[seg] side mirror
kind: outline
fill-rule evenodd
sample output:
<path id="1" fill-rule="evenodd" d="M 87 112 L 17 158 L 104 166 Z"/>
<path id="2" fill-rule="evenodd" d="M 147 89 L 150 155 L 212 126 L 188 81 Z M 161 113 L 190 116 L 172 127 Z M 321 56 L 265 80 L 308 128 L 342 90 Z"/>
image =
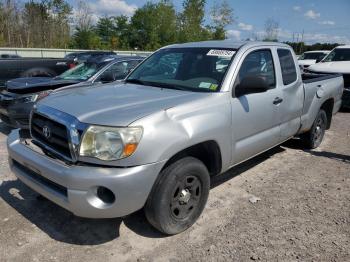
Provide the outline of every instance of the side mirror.
<path id="1" fill-rule="evenodd" d="M 322 59 L 318 58 L 320 59 L 316 59 L 315 63 L 318 63 L 322 61 Z"/>
<path id="2" fill-rule="evenodd" d="M 115 79 L 113 73 L 109 72 L 110 73 L 104 73 L 100 78 L 100 82 L 105 83 L 113 82 Z"/>
<path id="3" fill-rule="evenodd" d="M 258 93 L 265 92 L 269 90 L 269 85 L 265 77 L 261 76 L 248 76 L 243 78 L 241 82 L 235 87 L 235 96 L 238 97 L 248 94 L 253 93 Z"/>

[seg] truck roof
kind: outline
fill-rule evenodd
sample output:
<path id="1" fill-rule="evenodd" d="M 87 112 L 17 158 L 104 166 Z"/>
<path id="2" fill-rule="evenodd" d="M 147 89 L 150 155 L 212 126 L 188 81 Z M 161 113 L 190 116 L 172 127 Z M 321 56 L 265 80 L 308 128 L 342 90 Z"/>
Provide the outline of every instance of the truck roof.
<path id="1" fill-rule="evenodd" d="M 331 51 L 327 50 L 314 50 L 312 51 L 307 51 L 303 53 L 328 53 Z"/>
<path id="2" fill-rule="evenodd" d="M 350 49 L 350 45 L 342 45 L 335 48 L 340 49 L 344 49 L 342 48 L 346 49 L 344 48 L 349 49 Z"/>
<path id="3" fill-rule="evenodd" d="M 242 47 L 243 46 L 247 47 L 266 46 L 275 46 L 286 47 L 290 48 L 291 47 L 287 45 L 282 43 L 274 42 L 249 41 L 242 41 L 224 40 L 221 40 L 217 41 L 208 41 L 194 42 L 179 44 L 175 44 L 164 47 L 165 48 L 188 48 L 193 47 L 214 48 L 227 48 L 238 49 Z"/>

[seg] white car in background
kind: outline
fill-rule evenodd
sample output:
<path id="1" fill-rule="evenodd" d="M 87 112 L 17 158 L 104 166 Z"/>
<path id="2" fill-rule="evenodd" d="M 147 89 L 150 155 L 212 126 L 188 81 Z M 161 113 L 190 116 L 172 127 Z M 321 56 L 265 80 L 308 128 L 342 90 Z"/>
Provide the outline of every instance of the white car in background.
<path id="1" fill-rule="evenodd" d="M 300 56 L 298 58 L 298 62 L 299 66 L 301 69 L 302 70 L 309 67 L 309 66 L 317 63 L 321 61 L 324 57 L 330 53 L 330 51 L 324 50 L 318 50 L 316 51 L 309 51 L 305 52 Z"/>
<path id="2" fill-rule="evenodd" d="M 342 74 L 344 79 L 344 90 L 342 99 L 343 101 L 343 107 L 350 108 L 350 45 L 342 45 L 344 46 L 339 46 L 335 48 L 319 63 L 309 66 L 304 72 L 311 73 L 327 73 L 325 74 L 333 73 Z"/>

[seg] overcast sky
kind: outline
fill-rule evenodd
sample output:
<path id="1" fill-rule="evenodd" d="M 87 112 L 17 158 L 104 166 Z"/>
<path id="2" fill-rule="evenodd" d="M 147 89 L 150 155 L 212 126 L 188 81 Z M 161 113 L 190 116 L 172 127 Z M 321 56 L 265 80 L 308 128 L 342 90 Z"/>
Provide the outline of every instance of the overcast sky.
<path id="1" fill-rule="evenodd" d="M 264 24 L 267 18 L 272 18 L 278 22 L 280 27 L 279 40 L 281 41 L 301 39 L 303 33 L 303 40 L 308 43 L 323 42 L 350 43 L 350 0 L 284 0 L 228 0 L 234 9 L 236 22 L 227 28 L 229 38 L 237 40 L 244 40 L 255 35 L 261 35 L 264 30 Z M 123 14 L 128 16 L 132 15 L 136 8 L 145 4 L 148 0 L 88 0 L 92 11 L 96 16 L 115 15 Z M 215 0 L 207 0 L 207 9 L 206 22 L 210 22 L 209 10 Z M 182 0 L 173 0 L 174 5 L 179 12 L 182 8 Z M 70 3 L 75 4 L 75 0 L 69 0 Z"/>

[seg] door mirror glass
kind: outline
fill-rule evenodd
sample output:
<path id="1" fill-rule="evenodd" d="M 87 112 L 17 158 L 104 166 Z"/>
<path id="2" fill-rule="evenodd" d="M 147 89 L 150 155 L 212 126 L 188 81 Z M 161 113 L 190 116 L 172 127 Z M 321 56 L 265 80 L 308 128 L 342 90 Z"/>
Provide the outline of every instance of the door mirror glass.
<path id="1" fill-rule="evenodd" d="M 258 93 L 265 92 L 270 89 L 268 81 L 262 76 L 253 75 L 251 76 L 247 76 L 240 81 L 242 82 L 238 84 L 235 89 L 235 93 L 236 97 L 252 93 Z"/>
<path id="2" fill-rule="evenodd" d="M 103 75 L 101 75 L 100 80 L 99 78 L 100 82 L 105 83 L 113 82 L 115 79 L 113 72 L 107 72 L 103 73 Z"/>
<path id="3" fill-rule="evenodd" d="M 270 49 L 262 49 L 251 52 L 247 55 L 242 63 L 238 74 L 235 81 L 234 87 L 234 91 L 233 95 L 237 97 L 248 94 L 255 93 L 260 93 L 276 87 L 276 81 L 274 65 L 273 58 Z"/>
<path id="4" fill-rule="evenodd" d="M 123 80 L 138 64 L 142 61 L 140 60 L 132 60 L 128 61 L 118 62 L 112 65 L 104 72 L 100 75 L 97 80 L 98 82 L 107 83 L 112 82 L 118 80 Z"/>

